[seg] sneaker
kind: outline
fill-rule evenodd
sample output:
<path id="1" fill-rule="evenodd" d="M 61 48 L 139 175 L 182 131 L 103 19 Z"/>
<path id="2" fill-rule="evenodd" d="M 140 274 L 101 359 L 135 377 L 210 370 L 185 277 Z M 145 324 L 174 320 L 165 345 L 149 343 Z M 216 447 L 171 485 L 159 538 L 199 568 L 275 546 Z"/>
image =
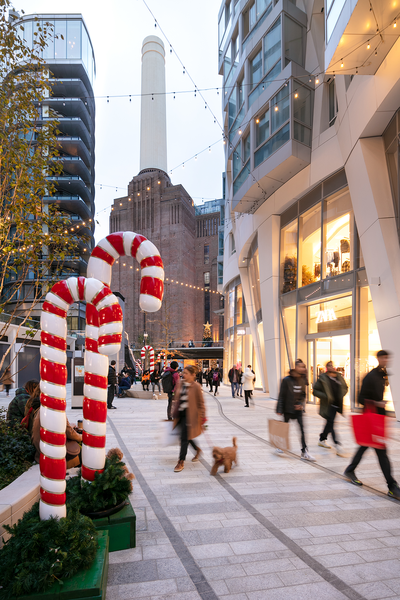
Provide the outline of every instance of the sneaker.
<path id="1" fill-rule="evenodd" d="M 278 455 L 283 455 L 284 453 L 284 451 L 282 449 L 278 448 L 275 449 L 275 454 Z"/>
<path id="2" fill-rule="evenodd" d="M 192 462 L 198 462 L 201 454 L 202 454 L 202 450 L 199 448 L 196 453 L 196 455 L 192 458 Z"/>
<path id="3" fill-rule="evenodd" d="M 174 470 L 174 472 L 181 472 L 184 468 L 184 461 L 179 460 Z"/>
<path id="4" fill-rule="evenodd" d="M 400 489 L 398 485 L 396 483 L 388 492 L 388 496 L 394 498 L 398 500 L 400 500 Z"/>
<path id="5" fill-rule="evenodd" d="M 343 475 L 353 483 L 353 484 L 358 486 L 362 486 L 363 484 L 356 476 L 354 471 L 345 471 Z"/>
<path id="6" fill-rule="evenodd" d="M 327 449 L 330 449 L 331 448 L 330 444 L 329 446 L 325 440 L 321 440 L 318 442 L 318 446 L 323 447 Z"/>
<path id="7" fill-rule="evenodd" d="M 316 462 L 316 458 L 311 455 L 308 451 L 309 450 L 305 450 L 304 453 L 302 450 L 301 455 L 301 459 L 310 461 L 311 462 Z"/>

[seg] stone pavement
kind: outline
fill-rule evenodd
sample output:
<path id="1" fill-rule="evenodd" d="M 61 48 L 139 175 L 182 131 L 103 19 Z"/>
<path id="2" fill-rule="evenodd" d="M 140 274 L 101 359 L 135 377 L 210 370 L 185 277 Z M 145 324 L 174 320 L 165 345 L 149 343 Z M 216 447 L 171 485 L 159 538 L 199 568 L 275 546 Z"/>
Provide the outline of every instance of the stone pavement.
<path id="1" fill-rule="evenodd" d="M 137 515 L 137 548 L 110 554 L 107 600 L 125 600 L 137 598 L 144 600 L 281 600 L 400 599 L 400 503 L 385 496 L 387 490 L 374 450 L 367 451 L 357 473 L 365 486 L 359 488 L 346 481 L 341 475 L 355 448 L 348 420 L 337 416 L 337 429 L 349 458 L 338 458 L 334 452 L 316 446 L 323 422 L 313 406 L 307 405 L 305 427 L 309 450 L 318 459 L 315 465 L 299 460 L 299 438 L 296 423 L 291 424 L 292 453 L 283 457 L 275 455 L 268 442 L 267 419 L 273 417 L 276 403 L 260 392 L 255 392 L 255 408 L 244 408 L 242 399 L 232 399 L 229 388 L 222 386 L 216 400 L 210 393 L 205 393 L 208 418 L 207 440 L 203 435 L 198 439 L 204 452 L 201 462 L 192 463 L 190 450 L 182 473 L 173 473 L 178 457 L 178 446 L 162 447 L 160 433 L 167 403 L 162 400 L 114 399 L 117 410 L 108 411 L 107 447 L 119 446 L 136 477 L 131 500 Z M 239 449 L 239 465 L 227 474 L 210 477 L 211 451 L 207 444 L 230 445 L 233 434 L 237 437 Z M 395 474 L 400 478 L 400 430 L 394 418 L 391 422 L 389 452 Z M 83 414 L 78 410 L 67 410 L 72 423 Z M 7 403 L 0 393 L 0 405 Z"/>

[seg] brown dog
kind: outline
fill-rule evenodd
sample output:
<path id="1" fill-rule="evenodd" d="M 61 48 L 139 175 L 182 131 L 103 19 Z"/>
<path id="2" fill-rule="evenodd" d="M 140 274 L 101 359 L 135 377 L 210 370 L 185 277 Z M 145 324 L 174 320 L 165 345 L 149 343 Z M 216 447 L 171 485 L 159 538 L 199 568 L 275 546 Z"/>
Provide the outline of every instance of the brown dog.
<path id="1" fill-rule="evenodd" d="M 238 464 L 237 459 L 237 450 L 236 437 L 233 437 L 233 447 L 219 448 L 221 447 L 214 447 L 213 450 L 212 455 L 215 461 L 210 473 L 212 475 L 216 475 L 218 470 L 219 466 L 224 465 L 224 473 L 229 473 L 232 466 L 232 461 Z"/>

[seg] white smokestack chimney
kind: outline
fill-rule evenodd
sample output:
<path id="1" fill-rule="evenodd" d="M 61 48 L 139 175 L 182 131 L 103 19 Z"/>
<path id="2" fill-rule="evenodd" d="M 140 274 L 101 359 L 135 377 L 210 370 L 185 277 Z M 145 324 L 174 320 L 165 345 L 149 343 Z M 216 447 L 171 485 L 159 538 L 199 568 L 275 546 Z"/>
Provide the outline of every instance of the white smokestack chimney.
<path id="1" fill-rule="evenodd" d="M 163 41 L 156 36 L 149 36 L 144 39 L 142 47 L 141 124 L 140 167 L 140 171 L 147 169 L 159 169 L 167 173 L 167 151 L 166 120 L 165 51 Z"/>

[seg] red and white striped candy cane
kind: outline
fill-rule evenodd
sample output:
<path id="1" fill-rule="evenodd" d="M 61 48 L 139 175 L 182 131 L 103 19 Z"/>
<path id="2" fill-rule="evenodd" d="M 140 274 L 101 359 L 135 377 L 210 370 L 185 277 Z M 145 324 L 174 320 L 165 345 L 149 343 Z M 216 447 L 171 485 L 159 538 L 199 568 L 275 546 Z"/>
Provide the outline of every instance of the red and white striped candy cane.
<path id="1" fill-rule="evenodd" d="M 154 350 L 151 346 L 147 345 L 143 347 L 142 346 L 141 353 L 142 362 L 144 365 L 145 361 L 146 351 L 149 351 L 150 363 L 150 373 L 154 372 Z"/>
<path id="2" fill-rule="evenodd" d="M 122 311 L 117 299 L 108 287 L 96 279 L 80 277 L 73 277 L 55 284 L 47 295 L 43 305 L 41 317 L 40 410 L 40 470 L 41 474 L 40 503 L 40 519 L 66 516 L 65 498 L 66 454 L 66 389 L 67 375 L 66 360 L 67 310 L 76 301 L 87 301 L 92 308 L 87 312 L 84 393 L 84 427 L 82 449 L 82 476 L 93 480 L 95 471 L 103 469 L 105 461 L 105 448 L 108 355 L 112 355 L 119 351 L 122 335 Z"/>
<path id="3" fill-rule="evenodd" d="M 141 279 L 139 303 L 141 309 L 147 312 L 155 312 L 159 310 L 162 302 L 164 287 L 164 271 L 163 264 L 160 254 L 155 245 L 143 236 L 132 232 L 119 232 L 110 234 L 101 240 L 93 250 L 89 259 L 87 271 L 88 277 L 95 277 L 107 285 L 111 285 L 111 271 L 115 260 L 122 256 L 133 256 L 139 262 L 141 269 Z"/>

